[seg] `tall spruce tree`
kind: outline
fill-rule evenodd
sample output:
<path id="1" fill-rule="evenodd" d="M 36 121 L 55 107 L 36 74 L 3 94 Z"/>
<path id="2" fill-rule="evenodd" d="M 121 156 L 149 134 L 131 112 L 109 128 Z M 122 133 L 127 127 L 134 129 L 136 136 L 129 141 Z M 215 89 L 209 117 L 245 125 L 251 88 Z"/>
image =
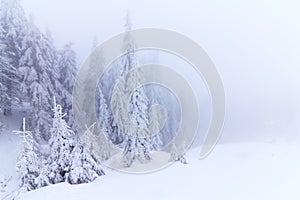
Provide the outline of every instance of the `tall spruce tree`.
<path id="1" fill-rule="evenodd" d="M 22 47 L 22 55 L 20 59 L 20 65 L 19 72 L 21 79 L 23 91 L 28 95 L 30 103 L 32 107 L 29 121 L 30 129 L 34 131 L 34 136 L 39 142 L 43 140 L 48 140 L 50 136 L 51 118 L 51 99 L 57 92 L 55 85 L 57 79 L 56 59 L 57 57 L 55 48 L 49 39 L 34 25 L 33 20 L 30 20 L 24 32 L 24 37 Z"/>
<path id="2" fill-rule="evenodd" d="M 2 107 L 4 115 L 8 115 L 12 114 L 12 106 L 13 100 L 21 96 L 19 90 L 19 84 L 17 80 L 17 76 L 16 72 L 19 66 L 19 59 L 22 53 L 21 48 L 23 36 L 22 31 L 24 29 L 26 22 L 26 18 L 23 10 L 20 4 L 19 0 L 2 0 L 0 3 L 0 61 L 2 78 L 0 78 L 1 85 L 2 87 L 2 92 L 6 95 L 2 95 L 1 102 Z"/>
<path id="3" fill-rule="evenodd" d="M 149 125 L 149 118 L 148 114 L 149 110 L 149 101 L 145 92 L 144 87 L 139 87 L 143 76 L 143 71 L 139 66 L 137 56 L 135 50 L 134 38 L 131 36 L 130 32 L 132 24 L 131 23 L 129 13 L 127 13 L 126 23 L 125 25 L 127 33 L 124 38 L 124 42 L 123 49 L 126 53 L 122 56 L 117 64 L 118 76 L 120 77 L 118 81 L 122 81 L 115 88 L 114 98 L 112 99 L 111 108 L 114 112 L 114 117 L 111 123 L 112 128 L 111 139 L 114 143 L 121 143 L 124 148 L 123 155 L 123 165 L 129 168 L 135 160 L 144 163 L 150 160 L 150 151 L 156 149 L 153 147 L 158 145 L 152 144 L 157 140 L 153 140 L 149 133 L 148 127 Z M 130 74 L 130 76 L 126 76 L 127 73 L 132 72 L 133 68 L 135 72 Z M 129 106 L 126 98 L 126 97 L 130 97 Z M 129 91 L 129 88 L 134 88 L 134 91 Z M 129 119 L 132 123 L 127 123 Z M 133 126 L 128 125 L 133 123 Z"/>
<path id="4" fill-rule="evenodd" d="M 12 89 L 9 85 L 9 84 L 13 84 L 12 83 L 17 85 L 18 83 L 16 80 L 11 78 L 10 74 L 14 74 L 15 73 L 15 69 L 8 61 L 6 57 L 0 56 L 0 111 L 3 111 L 3 114 L 6 115 L 11 114 L 11 99 L 14 97 L 9 95 L 13 94 L 11 93 L 13 92 L 9 92 L 9 88 Z M 0 45 L 0 51 L 3 51 L 3 47 L 2 49 Z"/>
<path id="5" fill-rule="evenodd" d="M 101 85 L 99 85 L 98 90 L 98 99 L 96 103 L 96 111 L 98 116 L 97 116 L 99 120 L 99 127 L 106 136 L 108 136 L 109 135 L 111 131 L 111 127 L 109 123 L 109 121 L 111 117 L 109 112 L 108 109 L 105 97 L 104 96 Z"/>
<path id="6" fill-rule="evenodd" d="M 72 48 L 72 43 L 67 43 L 61 51 L 59 51 L 58 64 L 57 62 L 58 70 L 58 78 L 59 84 L 57 85 L 60 85 L 57 89 L 59 97 L 60 97 L 60 101 L 66 112 L 67 113 L 66 120 L 69 123 L 67 124 L 73 128 L 74 128 L 74 124 L 72 114 L 72 96 L 73 88 L 75 81 L 75 77 L 77 72 L 76 59 L 76 54 L 74 50 Z"/>

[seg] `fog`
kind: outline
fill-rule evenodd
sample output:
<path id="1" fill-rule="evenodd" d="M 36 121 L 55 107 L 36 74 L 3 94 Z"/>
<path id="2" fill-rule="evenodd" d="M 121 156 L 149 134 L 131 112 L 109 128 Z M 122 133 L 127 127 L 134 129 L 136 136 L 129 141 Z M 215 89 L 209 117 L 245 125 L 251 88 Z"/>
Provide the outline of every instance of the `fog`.
<path id="1" fill-rule="evenodd" d="M 161 0 L 141 1 L 131 1 L 67 0 L 21 0 L 26 12 L 34 15 L 36 24 L 43 30 L 50 29 L 54 40 L 57 47 L 61 47 L 66 43 L 70 41 L 74 43 L 74 48 L 78 55 L 78 64 L 82 63 L 91 51 L 93 38 L 97 37 L 100 43 L 119 33 L 124 31 L 126 8 L 130 8 L 131 16 L 134 28 L 152 27 L 169 29 L 186 35 L 202 46 L 214 62 L 223 80 L 226 96 L 226 120 L 221 141 L 226 142 L 263 140 L 272 142 L 278 140 L 289 141 L 300 140 L 299 132 L 300 110 L 300 23 L 299 2 L 290 0 L 285 1 L 257 0 L 236 1 L 232 0 L 224 1 L 219 0 L 205 1 L 199 0 L 191 1 Z"/>

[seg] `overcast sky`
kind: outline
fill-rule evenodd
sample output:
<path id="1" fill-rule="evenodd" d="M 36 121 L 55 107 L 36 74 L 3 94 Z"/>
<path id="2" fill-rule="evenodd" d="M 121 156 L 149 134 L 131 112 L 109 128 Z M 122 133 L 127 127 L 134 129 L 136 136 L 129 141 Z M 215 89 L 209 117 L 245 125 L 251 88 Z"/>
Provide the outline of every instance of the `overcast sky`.
<path id="1" fill-rule="evenodd" d="M 197 0 L 193 1 L 159 0 L 146 1 L 142 0 L 131 1 L 117 0 L 102 1 L 96 0 L 21 0 L 27 14 L 34 13 L 36 23 L 43 31 L 47 27 L 51 30 L 55 43 L 59 47 L 70 41 L 74 43 L 74 47 L 78 55 L 78 62 L 82 63 L 91 51 L 93 37 L 97 36 L 100 43 L 119 33 L 124 31 L 125 16 L 127 8 L 130 8 L 134 28 L 151 27 L 170 29 L 185 34 L 202 46 L 215 63 L 223 79 L 227 98 L 227 117 L 222 141 L 232 141 L 238 138 L 251 139 L 269 139 L 280 136 L 285 139 L 292 139 L 299 136 L 300 108 L 300 14 L 298 10 L 300 3 L 296 0 L 246 0 L 242 1 L 236 0 L 215 0 L 207 1 Z"/>

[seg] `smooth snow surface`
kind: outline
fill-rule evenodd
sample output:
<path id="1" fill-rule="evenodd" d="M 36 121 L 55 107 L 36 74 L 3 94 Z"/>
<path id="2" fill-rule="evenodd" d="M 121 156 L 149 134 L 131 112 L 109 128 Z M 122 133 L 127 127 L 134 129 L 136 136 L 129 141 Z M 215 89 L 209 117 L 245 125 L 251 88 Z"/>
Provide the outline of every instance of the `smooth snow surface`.
<path id="1" fill-rule="evenodd" d="M 189 164 L 185 165 L 177 163 L 159 172 L 141 175 L 126 174 L 113 171 L 106 170 L 106 175 L 89 184 L 77 185 L 72 186 L 64 183 L 47 187 L 21 195 L 20 199 L 25 200 L 48 200 L 78 199 L 131 200 L 138 199 L 149 200 L 182 199 L 193 200 L 205 199 L 216 200 L 267 200 L 265 199 L 280 200 L 285 199 L 292 200 L 296 200 L 300 199 L 299 185 L 300 183 L 300 158 L 299 160 L 300 147 L 295 145 L 291 146 L 278 144 L 258 143 L 239 143 L 235 144 L 218 145 L 210 156 L 203 160 L 198 160 L 199 149 L 194 149 L 189 152 L 187 156 Z"/>

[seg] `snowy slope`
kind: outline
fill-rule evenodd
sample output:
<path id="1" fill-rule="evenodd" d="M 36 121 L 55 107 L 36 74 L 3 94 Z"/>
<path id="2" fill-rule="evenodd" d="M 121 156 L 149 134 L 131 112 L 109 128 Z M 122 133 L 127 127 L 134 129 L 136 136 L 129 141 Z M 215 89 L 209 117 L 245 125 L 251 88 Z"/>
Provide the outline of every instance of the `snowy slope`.
<path id="1" fill-rule="evenodd" d="M 17 188 L 17 183 L 15 171 L 15 165 L 19 149 L 18 150 L 20 140 L 18 136 L 12 131 L 19 130 L 21 126 L 22 118 L 26 116 L 26 110 L 28 109 L 28 105 L 24 105 L 24 109 L 15 108 L 13 111 L 13 115 L 8 117 L 4 117 L 3 115 L 0 115 L 1 121 L 3 121 L 6 126 L 5 127 L 0 135 L 0 181 L 7 182 L 1 188 L 1 183 L 0 184 L 0 200 L 9 193 Z"/>
<path id="2" fill-rule="evenodd" d="M 147 200 L 183 199 L 192 200 L 206 199 L 215 200 L 225 199 L 236 200 L 251 200 L 270 199 L 274 200 L 279 199 L 300 200 L 300 193 L 298 190 L 300 183 L 300 145 L 295 144 L 245 143 L 237 143 L 233 144 L 218 144 L 210 156 L 203 160 L 198 159 L 200 148 L 195 148 L 189 151 L 187 157 L 189 164 L 187 165 L 176 163 L 167 168 L 157 172 L 141 175 L 135 175 L 123 173 L 106 169 L 106 175 L 99 178 L 90 184 L 72 185 L 65 183 L 54 185 L 24 194 L 20 196 L 20 200 L 61 199 L 96 199 L 113 200 L 117 199 L 128 200 L 140 199 Z M 20 123 L 22 119 L 27 113 L 23 110 L 14 110 L 13 116 L 8 118 L 0 117 L 7 125 L 5 129 L 0 136 L 0 199 L 7 197 L 17 188 L 17 181 L 15 175 L 15 164 L 20 140 L 12 131 L 20 128 Z M 7 186 L 2 186 L 3 179 L 8 179 Z M 167 154 L 163 157 L 167 158 Z"/>
<path id="3" fill-rule="evenodd" d="M 296 200 L 300 199 L 299 185 L 300 183 L 300 147 L 288 145 L 261 143 L 243 143 L 239 144 L 234 144 L 218 145 L 210 156 L 203 160 L 197 160 L 199 149 L 194 149 L 189 152 L 187 156 L 189 163 L 188 165 L 177 163 L 165 169 L 155 173 L 140 175 L 134 175 L 121 173 L 114 171 L 106 171 L 107 175 L 99 178 L 95 181 L 89 184 L 71 186 L 66 183 L 59 184 L 47 187 L 21 195 L 19 199 L 26 200 L 75 199 L 94 199 L 115 200 L 119 199 L 126 200 L 132 200 L 136 199 L 149 200 L 181 199 L 192 200 L 206 199 L 215 200 L 253 200 L 280 199 Z"/>

